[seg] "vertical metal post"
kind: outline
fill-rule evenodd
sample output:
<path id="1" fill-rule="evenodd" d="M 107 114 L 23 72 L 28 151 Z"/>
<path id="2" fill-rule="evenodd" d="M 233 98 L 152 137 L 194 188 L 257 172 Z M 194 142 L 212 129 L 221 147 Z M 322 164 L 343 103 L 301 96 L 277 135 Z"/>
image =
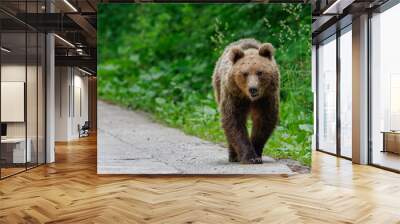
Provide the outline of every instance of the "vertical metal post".
<path id="1" fill-rule="evenodd" d="M 25 79 L 24 98 L 24 112 L 25 132 L 25 170 L 27 170 L 27 149 L 28 145 L 27 140 L 27 123 L 28 125 L 27 118 L 27 87 L 28 75 L 27 77 L 28 69 L 28 27 L 26 22 L 25 25 Z M 28 1 L 26 0 L 25 3 L 25 21 L 27 21 L 27 7 Z"/>
<path id="2" fill-rule="evenodd" d="M 316 82 L 316 88 L 315 86 L 316 92 L 316 147 L 317 151 L 319 148 L 319 44 L 317 44 L 315 53 L 316 55 L 316 64 L 315 62 L 316 68 L 315 72 Z"/>
<path id="3" fill-rule="evenodd" d="M 1 108 L 2 110 L 1 105 L 1 80 L 2 75 L 1 71 L 2 65 L 2 53 L 0 49 L 0 125 L 2 124 L 1 119 Z M 0 143 L 0 179 L 2 179 L 2 162 L 1 158 L 2 158 L 1 156 L 2 148 Z M 0 23 L 0 47 L 2 47 L 2 23 Z"/>
<path id="4" fill-rule="evenodd" d="M 371 26 L 372 12 L 370 11 L 368 12 L 367 29 L 367 48 L 368 46 L 367 61 L 368 66 L 367 73 L 367 77 L 368 87 L 367 92 L 368 92 L 367 96 L 368 100 L 367 99 L 368 108 L 367 115 L 368 119 L 368 123 L 367 127 L 368 131 L 368 139 L 367 137 L 368 145 L 368 157 L 367 161 L 368 165 L 373 163 L 372 133 L 372 96 L 371 98 L 372 90 L 371 76 L 372 66 L 371 58 L 372 44 L 372 33 Z"/>
<path id="5" fill-rule="evenodd" d="M 339 27 L 337 27 L 336 36 L 336 152 L 337 156 L 341 157 L 341 116 L 340 112 L 341 110 L 340 106 L 341 100 L 340 94 L 341 89 L 340 88 L 341 78 L 341 74 L 340 53 L 340 40 L 341 32 Z"/>
<path id="6" fill-rule="evenodd" d="M 36 65 L 36 120 L 37 118 L 36 123 L 36 166 L 40 165 L 39 164 L 39 82 L 38 80 L 39 74 L 39 32 L 37 29 L 36 34 L 36 60 L 37 58 Z M 38 4 L 39 4 L 38 0 L 36 2 L 36 13 L 39 13 L 39 9 Z"/>

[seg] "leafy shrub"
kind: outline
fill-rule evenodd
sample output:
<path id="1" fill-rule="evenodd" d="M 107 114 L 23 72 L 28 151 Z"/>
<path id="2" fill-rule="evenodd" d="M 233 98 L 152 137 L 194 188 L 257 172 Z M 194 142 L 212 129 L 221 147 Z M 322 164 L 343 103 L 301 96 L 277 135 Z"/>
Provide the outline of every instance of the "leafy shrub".
<path id="1" fill-rule="evenodd" d="M 311 158 L 312 110 L 313 110 L 311 86 L 311 54 L 310 29 L 311 19 L 310 6 L 301 4 L 127 4 L 99 4 L 99 42 L 98 89 L 100 98 L 134 109 L 144 110 L 153 114 L 159 120 L 173 127 L 179 128 L 190 134 L 215 142 L 224 142 L 225 138 L 219 122 L 219 116 L 213 94 L 211 83 L 211 76 L 216 61 L 221 54 L 226 45 L 241 38 L 254 38 L 264 42 L 271 42 L 277 50 L 276 59 L 281 69 L 281 118 L 279 126 L 266 146 L 265 153 L 278 158 L 293 158 L 309 166 Z"/>

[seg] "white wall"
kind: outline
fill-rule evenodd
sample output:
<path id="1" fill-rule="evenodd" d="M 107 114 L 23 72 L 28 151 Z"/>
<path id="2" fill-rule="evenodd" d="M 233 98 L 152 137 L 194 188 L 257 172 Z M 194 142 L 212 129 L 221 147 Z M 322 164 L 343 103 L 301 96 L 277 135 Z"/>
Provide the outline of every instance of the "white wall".
<path id="1" fill-rule="evenodd" d="M 26 83 L 25 76 L 27 71 L 29 75 L 33 73 L 36 74 L 36 66 L 29 66 L 29 64 L 26 68 L 24 63 L 23 65 L 17 64 L 3 64 L 1 67 L 1 81 L 4 82 L 14 82 L 14 81 Z M 25 130 L 26 122 L 7 122 L 7 133 L 8 137 L 25 137 Z M 36 113 L 36 102 L 36 88 L 27 88 L 27 105 L 34 109 Z M 31 128 L 36 129 L 36 124 L 37 114 L 32 112 L 32 109 L 27 109 L 28 115 L 27 113 L 28 123 L 29 121 L 28 128 L 28 138 Z M 29 86 L 36 86 L 36 80 L 30 80 L 28 75 Z M 9 108 L 0 108 L 3 110 L 7 110 Z"/>
<path id="2" fill-rule="evenodd" d="M 74 81 L 74 87 L 75 93 L 74 91 L 75 97 L 74 95 L 75 104 L 74 111 L 75 109 L 74 117 L 72 125 L 74 127 L 71 134 L 74 136 L 78 136 L 78 130 L 77 128 L 78 124 L 83 125 L 85 121 L 88 121 L 88 77 L 86 76 L 82 76 L 81 72 L 78 73 L 78 75 L 76 74 L 77 70 L 75 70 Z M 78 98 L 79 96 L 80 94 L 80 98 Z"/>
<path id="3" fill-rule="evenodd" d="M 81 72 L 78 69 L 70 67 L 56 67 L 56 80 L 55 84 L 56 88 L 55 95 L 55 121 L 56 125 L 55 138 L 56 141 L 70 141 L 79 137 L 78 124 L 83 125 L 88 119 L 88 78 Z"/>
<path id="4" fill-rule="evenodd" d="M 55 70 L 55 128 L 55 141 L 68 141 L 68 132 L 69 124 L 68 126 L 69 108 L 69 94 L 68 96 L 70 82 L 69 69 L 66 67 L 56 67 Z"/>

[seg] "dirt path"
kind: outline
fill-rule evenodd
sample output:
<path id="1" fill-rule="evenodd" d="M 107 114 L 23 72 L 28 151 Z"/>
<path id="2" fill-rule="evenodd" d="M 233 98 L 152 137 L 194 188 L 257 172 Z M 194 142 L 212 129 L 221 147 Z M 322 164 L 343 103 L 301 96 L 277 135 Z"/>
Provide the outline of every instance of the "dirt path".
<path id="1" fill-rule="evenodd" d="M 294 174 L 285 164 L 280 163 L 269 157 L 264 157 L 264 163 L 261 165 L 243 165 L 236 163 L 229 163 L 227 157 L 227 149 L 219 145 L 202 140 L 196 137 L 186 135 L 182 131 L 164 126 L 154 122 L 143 113 L 132 111 L 100 101 L 98 101 L 98 162 L 97 167 L 99 174 Z"/>

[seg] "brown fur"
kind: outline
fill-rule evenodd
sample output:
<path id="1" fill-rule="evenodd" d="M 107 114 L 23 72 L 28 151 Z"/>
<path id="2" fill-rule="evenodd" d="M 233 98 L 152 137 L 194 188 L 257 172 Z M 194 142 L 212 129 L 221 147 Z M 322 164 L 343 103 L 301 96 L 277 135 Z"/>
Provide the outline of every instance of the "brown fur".
<path id="1" fill-rule="evenodd" d="M 262 155 L 263 147 L 277 125 L 279 118 L 279 70 L 274 58 L 274 49 L 272 45 L 268 43 L 263 44 L 253 39 L 242 39 L 227 46 L 223 54 L 219 59 L 216 65 L 213 76 L 213 83 L 214 91 L 221 115 L 222 126 L 225 132 L 229 146 L 229 161 L 233 162 L 250 163 L 262 163 Z M 248 116 L 252 117 L 253 125 L 250 137 L 246 127 L 246 123 Z"/>

